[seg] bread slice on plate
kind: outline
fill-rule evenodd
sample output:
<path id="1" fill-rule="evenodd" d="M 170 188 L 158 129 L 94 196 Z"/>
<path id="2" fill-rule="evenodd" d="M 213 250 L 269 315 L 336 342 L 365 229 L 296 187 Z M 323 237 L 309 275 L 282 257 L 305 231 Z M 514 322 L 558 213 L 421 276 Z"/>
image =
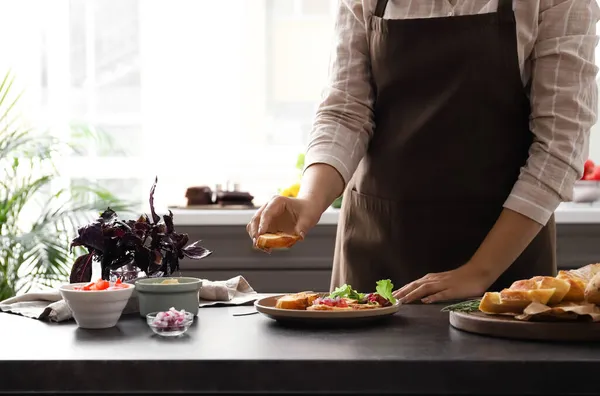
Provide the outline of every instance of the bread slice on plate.
<path id="1" fill-rule="evenodd" d="M 288 248 L 294 245 L 302 237 L 295 235 L 280 232 L 276 233 L 268 233 L 261 235 L 257 238 L 256 244 L 258 248 L 263 249 L 273 249 Z"/>
<path id="2" fill-rule="evenodd" d="M 316 305 L 312 305 L 307 308 L 307 310 L 316 311 L 350 311 L 354 309 L 350 306 L 346 307 L 341 307 L 331 306 L 323 304 L 318 304 Z"/>
<path id="3" fill-rule="evenodd" d="M 278 299 L 276 303 L 276 308 L 283 309 L 301 310 L 305 310 L 320 296 L 316 293 L 308 292 L 300 292 L 300 293 L 285 295 Z"/>

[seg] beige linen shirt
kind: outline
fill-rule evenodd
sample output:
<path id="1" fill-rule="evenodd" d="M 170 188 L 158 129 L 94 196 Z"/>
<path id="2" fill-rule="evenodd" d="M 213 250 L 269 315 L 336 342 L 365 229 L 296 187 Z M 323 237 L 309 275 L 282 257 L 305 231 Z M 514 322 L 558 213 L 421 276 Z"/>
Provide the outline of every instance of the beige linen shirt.
<path id="1" fill-rule="evenodd" d="M 595 0 L 514 0 L 513 6 L 517 23 L 518 53 L 523 83 L 532 82 L 530 127 L 535 137 L 530 150 L 530 156 L 504 206 L 527 216 L 542 224 L 546 223 L 561 201 L 571 201 L 574 183 L 582 176 L 584 162 L 588 156 L 590 130 L 596 121 L 598 108 L 595 58 L 594 54 L 597 43 L 596 24 L 600 16 L 600 10 Z M 370 78 L 367 21 L 374 11 L 376 0 L 340 0 L 336 21 L 335 37 L 329 81 L 318 109 L 306 155 L 306 167 L 316 163 L 326 163 L 337 169 L 347 184 L 365 154 L 374 130 L 373 112 L 374 98 Z M 496 12 L 499 0 L 389 0 L 384 17 L 388 19 L 426 18 Z"/>

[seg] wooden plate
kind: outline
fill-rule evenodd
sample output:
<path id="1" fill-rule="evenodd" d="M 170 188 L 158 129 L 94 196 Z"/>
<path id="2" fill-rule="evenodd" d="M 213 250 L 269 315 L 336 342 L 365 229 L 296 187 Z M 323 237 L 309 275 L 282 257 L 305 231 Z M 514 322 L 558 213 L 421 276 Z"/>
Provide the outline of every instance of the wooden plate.
<path id="1" fill-rule="evenodd" d="M 600 341 L 600 323 L 576 321 L 562 322 L 544 322 L 520 321 L 508 316 L 495 316 L 477 312 L 472 313 L 450 312 L 450 324 L 457 329 L 478 334 L 504 338 L 534 340 L 557 341 Z"/>
<path id="2" fill-rule="evenodd" d="M 260 299 L 255 302 L 255 306 L 257 311 L 266 316 L 277 321 L 284 322 L 298 322 L 328 324 L 341 324 L 360 323 L 383 319 L 395 314 L 400 308 L 401 304 L 398 302 L 391 306 L 374 309 L 343 311 L 318 311 L 292 310 L 275 308 L 277 300 L 284 295 L 278 295 Z"/>

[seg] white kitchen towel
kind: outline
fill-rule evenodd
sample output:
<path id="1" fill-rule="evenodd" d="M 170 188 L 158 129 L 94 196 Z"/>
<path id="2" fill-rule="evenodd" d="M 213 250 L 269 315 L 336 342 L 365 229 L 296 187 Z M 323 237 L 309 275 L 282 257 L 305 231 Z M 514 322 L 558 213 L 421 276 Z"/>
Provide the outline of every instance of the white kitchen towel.
<path id="1" fill-rule="evenodd" d="M 72 319 L 72 314 L 66 303 L 62 298 L 58 290 L 48 290 L 48 291 L 28 293 L 10 298 L 0 302 L 0 311 L 13 313 L 36 319 L 60 322 Z M 243 276 L 237 276 L 225 281 L 212 281 L 204 280 L 199 294 L 200 306 L 223 305 L 242 305 L 256 300 L 261 297 L 249 284 Z M 138 312 L 137 296 L 135 292 L 122 313 L 126 314 Z"/>
<path id="2" fill-rule="evenodd" d="M 250 285 L 243 276 L 240 275 L 225 281 L 214 281 L 202 280 L 202 286 L 200 292 L 200 307 L 206 306 L 229 305 L 242 305 L 256 300 L 261 297 Z"/>

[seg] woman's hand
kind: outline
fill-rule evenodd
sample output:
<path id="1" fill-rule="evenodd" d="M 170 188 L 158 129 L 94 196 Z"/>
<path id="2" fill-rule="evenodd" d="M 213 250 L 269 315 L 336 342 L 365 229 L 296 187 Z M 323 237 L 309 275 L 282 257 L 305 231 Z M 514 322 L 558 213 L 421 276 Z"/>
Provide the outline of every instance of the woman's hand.
<path id="1" fill-rule="evenodd" d="M 423 303 L 429 303 L 480 296 L 506 271 L 531 242 L 543 226 L 535 221 L 515 211 L 505 208 L 501 213 L 497 221 L 469 262 L 458 269 L 446 272 L 429 274 L 406 285 L 394 293 L 395 297 L 406 303 L 412 302 L 420 299 Z"/>
<path id="2" fill-rule="evenodd" d="M 476 266 L 469 263 L 457 269 L 445 272 L 429 274 L 404 286 L 400 290 L 395 291 L 393 295 L 403 303 L 408 303 L 420 300 L 424 303 L 431 303 L 457 299 L 461 299 L 481 296 L 493 283 L 495 280 L 491 274 L 483 271 Z"/>
<path id="3" fill-rule="evenodd" d="M 265 233 L 283 232 L 298 235 L 303 238 L 308 231 L 317 224 L 322 213 L 319 207 L 310 200 L 301 198 L 291 198 L 279 196 L 275 196 L 268 202 L 258 209 L 246 228 L 255 245 L 258 237 Z"/>

